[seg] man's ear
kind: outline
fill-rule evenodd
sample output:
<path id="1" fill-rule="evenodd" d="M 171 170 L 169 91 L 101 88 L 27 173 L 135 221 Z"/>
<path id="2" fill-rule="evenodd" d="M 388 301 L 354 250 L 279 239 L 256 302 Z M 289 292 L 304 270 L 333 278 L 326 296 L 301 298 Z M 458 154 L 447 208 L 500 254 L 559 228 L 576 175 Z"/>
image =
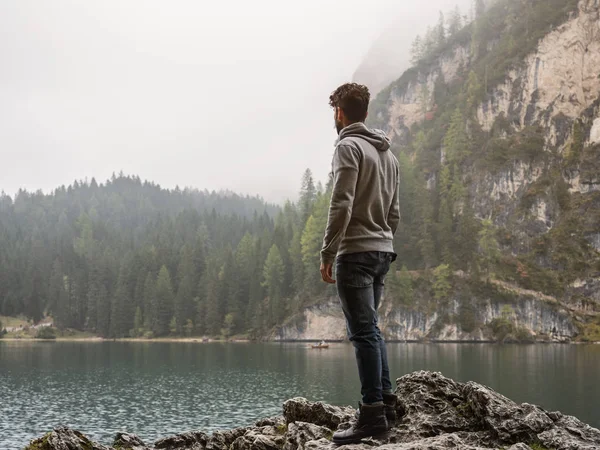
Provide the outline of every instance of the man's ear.
<path id="1" fill-rule="evenodd" d="M 344 115 L 342 110 L 340 107 L 336 107 L 336 117 L 337 121 L 342 122 L 343 124 Z"/>

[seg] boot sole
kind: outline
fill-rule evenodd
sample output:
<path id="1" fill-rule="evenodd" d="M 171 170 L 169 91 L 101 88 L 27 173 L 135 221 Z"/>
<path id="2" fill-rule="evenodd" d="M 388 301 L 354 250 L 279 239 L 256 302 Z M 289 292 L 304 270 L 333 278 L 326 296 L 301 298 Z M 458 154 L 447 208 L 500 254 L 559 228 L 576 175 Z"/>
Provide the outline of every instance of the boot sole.
<path id="1" fill-rule="evenodd" d="M 371 438 L 376 439 L 384 439 L 389 437 L 390 431 L 388 428 L 388 430 L 382 431 L 372 435 L 364 436 L 360 438 L 349 439 L 341 440 L 337 440 L 333 439 L 332 442 L 337 445 L 343 445 L 361 443 L 365 439 Z"/>

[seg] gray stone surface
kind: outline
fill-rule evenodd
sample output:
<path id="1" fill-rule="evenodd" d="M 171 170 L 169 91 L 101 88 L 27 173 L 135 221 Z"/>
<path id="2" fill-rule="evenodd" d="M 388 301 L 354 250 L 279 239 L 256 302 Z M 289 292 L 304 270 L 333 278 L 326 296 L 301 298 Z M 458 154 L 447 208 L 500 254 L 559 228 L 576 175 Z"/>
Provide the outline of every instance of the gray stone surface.
<path id="1" fill-rule="evenodd" d="M 199 431 L 193 431 L 184 433 L 158 440 L 154 444 L 154 448 L 158 449 L 171 450 L 188 449 L 192 450 L 200 449 L 204 449 L 209 437 L 207 434 Z"/>
<path id="2" fill-rule="evenodd" d="M 354 417 L 355 409 L 348 407 L 337 407 L 320 402 L 312 403 L 303 398 L 294 398 L 283 403 L 283 414 L 287 423 L 299 421 L 307 422 L 327 427 L 331 429 L 335 429 L 342 423 L 350 420 Z"/>
<path id="3" fill-rule="evenodd" d="M 144 442 L 137 436 L 133 434 L 119 432 L 116 436 L 113 443 L 113 447 L 125 450 L 144 450 L 148 448 Z"/>

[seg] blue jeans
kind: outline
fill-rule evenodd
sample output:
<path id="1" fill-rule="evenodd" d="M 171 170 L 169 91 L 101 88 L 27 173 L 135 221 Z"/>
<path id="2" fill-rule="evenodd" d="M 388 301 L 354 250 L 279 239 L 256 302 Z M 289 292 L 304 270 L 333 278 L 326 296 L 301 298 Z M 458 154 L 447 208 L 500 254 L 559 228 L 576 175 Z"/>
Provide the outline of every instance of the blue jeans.
<path id="1" fill-rule="evenodd" d="M 378 326 L 378 315 L 377 311 L 383 294 L 385 276 L 389 270 L 391 262 L 397 257 L 394 253 L 382 252 L 363 252 L 341 255 L 337 257 L 336 268 L 337 288 L 341 304 L 346 320 L 349 339 L 354 344 L 361 386 L 362 401 L 367 404 L 383 401 L 382 392 L 392 390 L 385 343 Z"/>

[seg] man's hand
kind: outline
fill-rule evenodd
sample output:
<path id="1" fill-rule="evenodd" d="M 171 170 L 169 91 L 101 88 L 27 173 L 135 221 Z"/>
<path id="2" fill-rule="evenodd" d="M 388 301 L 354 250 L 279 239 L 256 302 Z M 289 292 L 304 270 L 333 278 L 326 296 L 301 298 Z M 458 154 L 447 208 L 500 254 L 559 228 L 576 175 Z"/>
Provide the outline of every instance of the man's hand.
<path id="1" fill-rule="evenodd" d="M 337 281 L 332 278 L 332 266 L 334 266 L 330 263 L 326 263 L 328 264 L 321 263 L 320 270 L 323 281 L 330 284 L 335 284 L 336 282 Z"/>

